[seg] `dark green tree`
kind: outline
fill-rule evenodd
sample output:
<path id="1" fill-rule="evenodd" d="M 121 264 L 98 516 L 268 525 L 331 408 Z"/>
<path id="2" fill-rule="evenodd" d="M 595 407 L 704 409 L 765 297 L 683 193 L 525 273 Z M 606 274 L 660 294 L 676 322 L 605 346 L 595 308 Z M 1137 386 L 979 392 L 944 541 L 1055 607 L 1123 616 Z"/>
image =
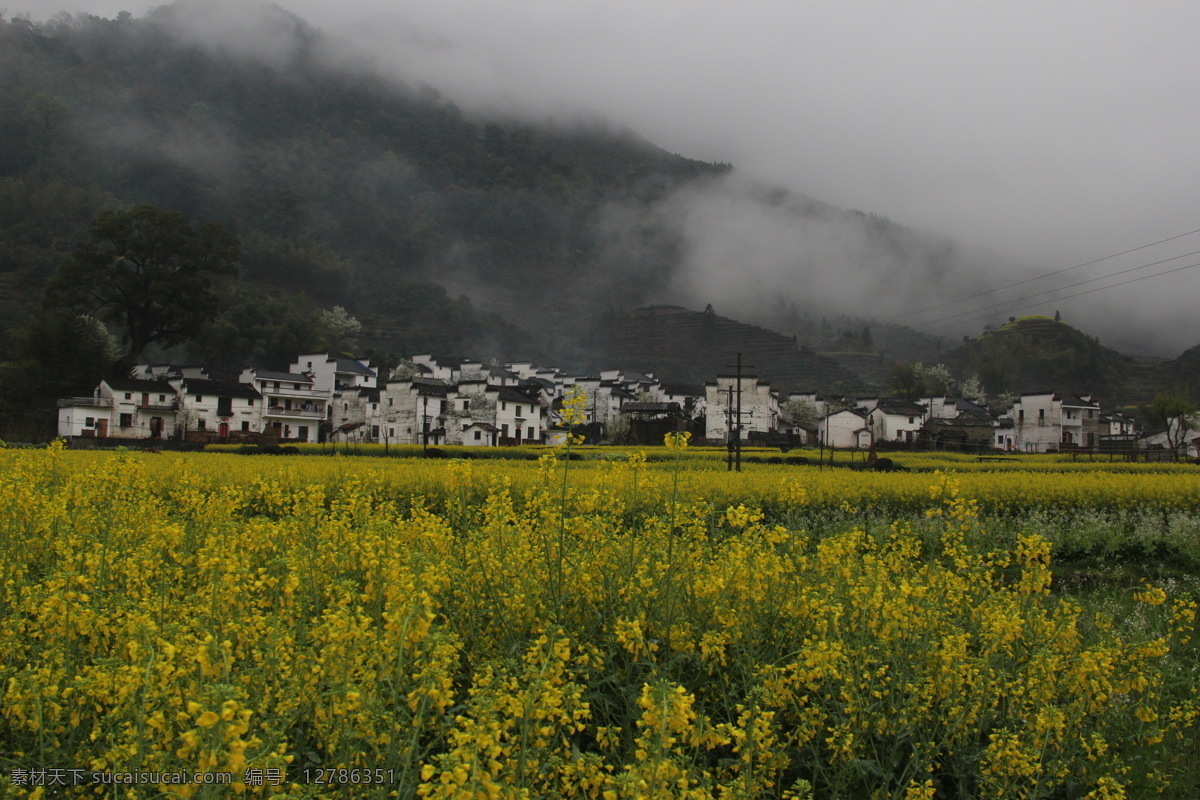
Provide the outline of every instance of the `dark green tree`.
<path id="1" fill-rule="evenodd" d="M 921 396 L 925 389 L 924 381 L 918 363 L 909 361 L 910 362 L 895 362 L 891 370 L 890 379 L 891 388 L 896 395 L 910 399 L 915 399 Z"/>
<path id="2" fill-rule="evenodd" d="M 65 259 L 47 287 L 46 302 L 52 307 L 67 308 L 105 320 L 119 330 L 126 348 L 121 363 L 130 365 L 151 343 L 167 347 L 184 342 L 217 313 L 217 297 L 213 289 L 213 278 L 236 275 L 240 243 L 217 224 L 194 225 L 184 214 L 143 204 L 129 209 L 101 212 L 89 227 L 89 239 L 81 244 Z"/>

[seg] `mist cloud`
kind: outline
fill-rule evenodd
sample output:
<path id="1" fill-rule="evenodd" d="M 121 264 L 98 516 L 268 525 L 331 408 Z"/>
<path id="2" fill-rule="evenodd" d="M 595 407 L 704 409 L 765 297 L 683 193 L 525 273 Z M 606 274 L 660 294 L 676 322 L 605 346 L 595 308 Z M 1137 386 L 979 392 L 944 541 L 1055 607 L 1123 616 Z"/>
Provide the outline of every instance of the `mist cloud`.
<path id="1" fill-rule="evenodd" d="M 715 186 L 715 195 L 678 197 L 664 212 L 692 221 L 688 262 L 699 285 L 680 283 L 680 295 L 724 292 L 727 279 L 715 265 L 736 258 L 767 285 L 792 286 L 792 274 L 854 306 L 865 293 L 881 309 L 921 300 L 923 289 L 950 298 L 974 285 L 1001 285 L 1200 227 L 1200 151 L 1194 145 L 1200 114 L 1194 76 L 1200 73 L 1200 50 L 1194 46 L 1200 7 L 1184 0 L 1148 4 L 1081 0 L 1050 4 L 1027 1 L 1001 3 L 784 2 L 777 0 L 732 4 L 692 0 L 477 3 L 466 0 L 362 0 L 331 4 L 310 0 L 283 0 L 279 4 L 326 30 L 361 44 L 410 83 L 427 82 L 468 111 L 526 115 L 533 119 L 601 118 L 688 157 L 734 163 L 748 180 L 777 184 L 834 205 L 875 214 L 960 241 L 959 258 L 943 285 L 929 286 L 929 270 L 902 258 L 889 262 L 849 232 L 807 223 L 794 228 L 789 217 L 759 202 L 760 218 L 736 206 L 733 186 Z M 1167 354 L 1200 341 L 1190 306 L 1200 291 L 1200 269 L 1062 302 L 1067 320 L 1106 320 L 1105 342 L 1123 332 L 1147 349 Z M 10 0 L 9 11 L 45 17 L 57 10 L 142 14 L 154 3 L 70 0 Z M 874 299 L 876 284 L 899 287 Z"/>

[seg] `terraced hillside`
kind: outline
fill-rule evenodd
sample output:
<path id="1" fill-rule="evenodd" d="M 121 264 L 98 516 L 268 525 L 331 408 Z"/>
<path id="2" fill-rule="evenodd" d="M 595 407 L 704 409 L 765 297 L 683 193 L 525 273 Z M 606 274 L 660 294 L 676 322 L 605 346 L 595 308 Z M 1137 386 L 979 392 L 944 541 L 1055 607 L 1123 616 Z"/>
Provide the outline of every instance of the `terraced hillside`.
<path id="1" fill-rule="evenodd" d="M 699 383 L 714 379 L 717 374 L 731 374 L 738 352 L 742 353 L 746 373 L 758 375 L 780 391 L 854 391 L 867 388 L 857 375 L 779 333 L 719 316 L 711 311 L 699 312 L 676 306 L 650 306 L 622 314 L 611 314 L 604 317 L 593 335 L 598 361 L 616 367 L 654 372 L 665 382 Z"/>
<path id="2" fill-rule="evenodd" d="M 1121 404 L 1144 401 L 1148 392 L 1151 397 L 1159 385 L 1158 372 L 1152 367 L 1139 369 L 1131 358 L 1100 344 L 1098 340 L 1050 317 L 1035 315 L 1015 319 L 964 344 L 947 355 L 945 363 L 958 375 L 978 374 L 989 392 L 1054 391 L 1099 394 L 1103 402 Z"/>

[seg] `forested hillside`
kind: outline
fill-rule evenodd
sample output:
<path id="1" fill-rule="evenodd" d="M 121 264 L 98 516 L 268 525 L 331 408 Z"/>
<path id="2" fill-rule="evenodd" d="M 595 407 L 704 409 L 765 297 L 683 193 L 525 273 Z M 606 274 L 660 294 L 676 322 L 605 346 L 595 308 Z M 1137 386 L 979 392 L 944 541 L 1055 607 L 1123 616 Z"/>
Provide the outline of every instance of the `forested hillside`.
<path id="1" fill-rule="evenodd" d="M 42 283 L 99 209 L 142 202 L 181 211 L 194 219 L 220 222 L 243 242 L 242 282 L 228 289 L 223 315 L 243 325 L 259 309 L 257 324 L 304 331 L 301 317 L 337 303 L 351 308 L 366 324 L 366 340 L 393 350 L 444 346 L 519 345 L 520 333 L 586 308 L 639 302 L 667 278 L 678 243 L 673 231 L 618 222 L 682 182 L 723 169 L 670 155 L 632 137 L 596 129 L 548 130 L 471 120 L 432 90 L 407 87 L 373 73 L 369 64 L 345 65 L 333 59 L 337 46 L 282 10 L 253 4 L 241 13 L 264 44 L 252 53 L 206 44 L 190 28 L 208 4 L 178 3 L 140 19 L 61 18 L 40 26 L 19 19 L 0 22 L 0 272 L 5 290 L 0 319 L 10 326 L 38 299 Z M 224 343 L 203 336 L 199 356 L 218 356 Z M 229 353 L 234 359 L 279 357 L 277 352 Z M 262 307 L 262 296 L 287 299 L 288 308 Z M 620 263 L 613 263 L 614 237 L 619 237 Z M 479 312 L 482 305 L 508 319 Z"/>
<path id="2" fill-rule="evenodd" d="M 1014 319 L 964 344 L 946 355 L 946 364 L 957 373 L 977 375 L 988 393 L 1046 391 L 1098 394 L 1105 403 L 1145 403 L 1162 388 L 1165 377 L 1160 368 L 1140 365 L 1131 358 L 1102 345 L 1097 339 L 1049 316 L 1033 315 Z"/>

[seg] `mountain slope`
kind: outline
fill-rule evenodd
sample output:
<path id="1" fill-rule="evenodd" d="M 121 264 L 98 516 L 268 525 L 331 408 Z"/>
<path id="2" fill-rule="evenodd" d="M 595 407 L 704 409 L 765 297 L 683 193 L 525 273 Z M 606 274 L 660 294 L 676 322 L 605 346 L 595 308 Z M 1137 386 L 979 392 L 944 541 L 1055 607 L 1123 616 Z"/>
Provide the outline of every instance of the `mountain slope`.
<path id="1" fill-rule="evenodd" d="M 192 218 L 223 223 L 244 241 L 243 278 L 260 289 L 323 307 L 343 303 L 370 323 L 396 312 L 410 294 L 441 285 L 451 298 L 467 292 L 475 305 L 545 332 L 574 322 L 592 303 L 635 304 L 664 286 L 673 268 L 679 235 L 665 226 L 635 224 L 640 209 L 685 182 L 726 169 L 674 156 L 631 136 L 594 128 L 534 129 L 514 123 L 470 119 L 432 90 L 416 90 L 379 75 L 367 63 L 347 66 L 340 46 L 278 8 L 254 3 L 222 4 L 223 29 L 201 35 L 197 18 L 212 18 L 212 3 L 179 2 L 141 20 L 82 17 L 40 25 L 0 18 L 0 270 L 15 288 L 13 304 L 0 308 L 0 322 L 13 323 L 98 209 L 143 202 L 182 211 Z M 241 40 L 218 40 L 238 28 Z M 463 348 L 480 341 L 453 336 Z M 378 340 L 386 324 L 367 334 Z"/>
<path id="2" fill-rule="evenodd" d="M 717 374 L 733 374 L 738 353 L 742 354 L 744 374 L 758 376 L 782 392 L 804 391 L 841 392 L 864 388 L 862 381 L 836 363 L 796 344 L 794 339 L 757 326 L 744 324 L 718 315 L 712 311 L 698 312 L 675 306 L 644 307 L 627 313 L 605 315 L 597 326 L 592 344 L 598 364 L 616 367 L 652 371 L 664 382 L 697 384 L 714 379 Z"/>
<path id="3" fill-rule="evenodd" d="M 1134 360 L 1100 344 L 1098 340 L 1050 317 L 1035 315 L 1015 319 L 964 344 L 945 356 L 945 364 L 958 375 L 978 375 L 988 393 L 1044 391 L 1100 394 L 1106 403 L 1141 403 L 1156 390 L 1162 379 L 1157 370 L 1138 367 Z"/>

